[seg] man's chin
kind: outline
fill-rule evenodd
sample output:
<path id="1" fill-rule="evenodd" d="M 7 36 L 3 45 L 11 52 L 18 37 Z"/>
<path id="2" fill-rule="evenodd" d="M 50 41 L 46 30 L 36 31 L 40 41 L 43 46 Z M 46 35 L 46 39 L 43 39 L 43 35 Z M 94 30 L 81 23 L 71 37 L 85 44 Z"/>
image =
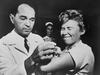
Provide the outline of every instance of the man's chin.
<path id="1" fill-rule="evenodd" d="M 23 36 L 26 37 L 31 33 L 29 32 L 24 32 Z"/>

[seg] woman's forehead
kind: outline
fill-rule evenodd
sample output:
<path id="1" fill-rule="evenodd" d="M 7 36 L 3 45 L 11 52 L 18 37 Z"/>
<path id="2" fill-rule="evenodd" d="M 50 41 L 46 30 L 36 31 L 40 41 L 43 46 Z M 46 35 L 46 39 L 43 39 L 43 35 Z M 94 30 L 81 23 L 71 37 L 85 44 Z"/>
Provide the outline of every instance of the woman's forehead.
<path id="1" fill-rule="evenodd" d="M 68 20 L 67 22 L 62 25 L 62 27 L 71 26 L 69 27 L 74 27 L 78 26 L 78 22 L 74 20 Z"/>

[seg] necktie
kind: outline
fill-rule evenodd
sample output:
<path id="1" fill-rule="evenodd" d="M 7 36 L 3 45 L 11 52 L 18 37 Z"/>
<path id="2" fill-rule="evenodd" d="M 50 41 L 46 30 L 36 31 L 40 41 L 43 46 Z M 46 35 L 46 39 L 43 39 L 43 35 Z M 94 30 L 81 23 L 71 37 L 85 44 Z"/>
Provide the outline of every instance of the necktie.
<path id="1" fill-rule="evenodd" d="M 29 51 L 29 47 L 27 43 L 28 40 L 25 38 L 24 41 L 24 45 L 27 51 L 28 53 Z"/>

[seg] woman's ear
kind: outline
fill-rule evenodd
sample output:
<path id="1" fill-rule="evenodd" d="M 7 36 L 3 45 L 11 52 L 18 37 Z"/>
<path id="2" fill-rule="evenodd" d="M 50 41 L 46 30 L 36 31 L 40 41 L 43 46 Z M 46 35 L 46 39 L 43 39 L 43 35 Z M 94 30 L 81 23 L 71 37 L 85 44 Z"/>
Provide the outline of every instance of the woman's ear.
<path id="1" fill-rule="evenodd" d="M 14 24 L 14 16 L 15 15 L 11 14 L 9 16 L 12 23 Z"/>

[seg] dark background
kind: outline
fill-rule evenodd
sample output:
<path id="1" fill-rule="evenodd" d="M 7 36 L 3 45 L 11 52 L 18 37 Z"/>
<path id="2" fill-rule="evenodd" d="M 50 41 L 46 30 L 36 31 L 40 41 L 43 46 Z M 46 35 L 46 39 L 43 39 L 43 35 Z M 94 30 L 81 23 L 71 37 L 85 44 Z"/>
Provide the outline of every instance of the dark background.
<path id="1" fill-rule="evenodd" d="M 60 12 L 66 9 L 78 9 L 82 10 L 85 17 L 84 18 L 85 23 L 87 27 L 87 31 L 85 35 L 83 36 L 84 38 L 84 42 L 85 42 L 92 47 L 94 55 L 95 55 L 95 60 L 94 75 L 99 75 L 100 73 L 100 63 L 99 65 L 100 61 L 99 59 L 100 55 L 100 42 L 99 37 L 100 39 L 100 32 L 99 34 L 100 30 L 100 0 L 27 0 L 25 1 L 30 1 L 32 5 L 33 4 L 36 4 L 38 9 L 37 12 L 37 16 L 38 14 L 35 26 L 33 30 L 33 32 L 35 31 L 37 33 L 42 36 L 44 36 L 44 26 L 45 22 L 50 21 L 52 21 L 54 23 L 55 33 L 56 31 L 56 34 L 59 29 L 59 27 L 58 16 Z M 11 6 L 19 2 L 24 1 L 26 0 L 0 0 L 0 38 L 5 35 L 13 29 L 14 27 L 11 23 L 9 19 L 9 8 L 11 8 Z"/>

